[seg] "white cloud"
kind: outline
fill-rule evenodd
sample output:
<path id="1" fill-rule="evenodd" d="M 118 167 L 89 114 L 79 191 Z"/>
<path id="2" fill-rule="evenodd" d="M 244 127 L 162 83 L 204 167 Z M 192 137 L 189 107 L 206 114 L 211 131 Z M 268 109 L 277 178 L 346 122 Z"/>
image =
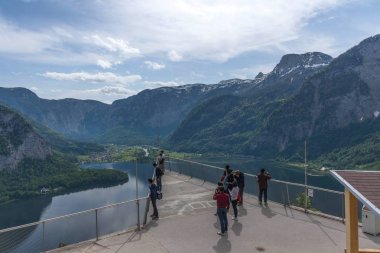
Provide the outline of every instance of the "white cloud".
<path id="1" fill-rule="evenodd" d="M 100 59 L 97 60 L 97 65 L 103 68 L 103 69 L 107 69 L 111 68 L 113 64 L 109 61 Z"/>
<path id="2" fill-rule="evenodd" d="M 144 84 L 144 88 L 151 89 L 157 88 L 160 87 L 172 87 L 181 85 L 185 84 L 182 82 L 170 81 L 166 82 L 162 81 L 144 81 L 143 84 Z"/>
<path id="3" fill-rule="evenodd" d="M 108 36 L 104 37 L 101 36 L 96 34 L 97 35 L 92 35 L 90 38 L 86 37 L 84 38 L 90 43 L 92 43 L 97 46 L 101 48 L 103 48 L 111 52 L 118 52 L 127 55 L 138 55 L 140 54 L 140 50 L 136 48 L 129 46 L 128 42 L 122 39 L 116 39 L 112 37 Z"/>
<path id="4" fill-rule="evenodd" d="M 111 103 L 115 100 L 125 98 L 136 94 L 137 92 L 133 90 L 128 89 L 124 87 L 116 86 L 106 86 L 98 88 L 80 90 L 78 89 L 62 90 L 46 91 L 40 90 L 38 95 L 41 97 L 45 97 L 51 99 L 75 98 L 78 99 L 91 99 L 101 101 L 105 103 Z"/>
<path id="5" fill-rule="evenodd" d="M 294 40 L 298 38 L 309 21 L 320 13 L 344 4 L 347 0 L 297 0 L 287 1 L 237 0 L 233 1 L 227 0 L 214 1 L 194 0 L 180 0 L 176 1 L 166 0 L 126 1 L 111 0 L 106 2 L 97 4 L 94 8 L 103 10 L 96 13 L 101 16 L 105 27 L 109 27 L 109 24 L 119 23 L 111 28 L 113 32 L 125 38 L 140 49 L 143 54 L 168 52 L 169 58 L 174 61 L 198 59 L 204 60 L 225 61 L 247 51 L 258 50 L 269 47 L 274 47 L 288 41 Z"/>
<path id="6" fill-rule="evenodd" d="M 262 72 L 265 74 L 266 74 L 273 70 L 275 64 L 266 64 L 262 65 L 260 64 L 254 66 L 243 68 L 232 70 L 229 74 L 229 76 L 232 78 L 247 79 L 254 79 L 256 75 L 260 72 Z"/>
<path id="7" fill-rule="evenodd" d="M 42 52 L 50 47 L 55 41 L 53 37 L 48 34 L 42 33 L 38 33 L 31 31 L 19 28 L 10 23 L 7 22 L 0 17 L 0 53 L 15 54 L 23 54 L 38 53 Z"/>
<path id="8" fill-rule="evenodd" d="M 140 57 L 140 49 L 130 46 L 126 40 L 107 34 L 107 32 L 100 32 L 82 31 L 72 27 L 66 27 L 48 26 L 38 31 L 22 28 L 1 18 L 0 15 L 0 54 L 20 60 L 61 65 L 93 65 L 97 64 L 103 68 L 108 68 L 121 63 L 131 58 Z"/>
<path id="9" fill-rule="evenodd" d="M 147 66 L 148 69 L 158 70 L 163 69 L 166 67 L 165 64 L 161 64 L 156 62 L 150 61 L 144 61 L 144 62 Z"/>
<path id="10" fill-rule="evenodd" d="M 117 75 L 111 72 L 100 72 L 96 73 L 80 72 L 67 73 L 55 72 L 45 72 L 42 76 L 58 80 L 71 81 L 80 81 L 100 83 L 105 83 L 121 85 L 125 85 L 136 82 L 143 78 L 139 75 L 124 75 L 126 76 Z"/>
<path id="11" fill-rule="evenodd" d="M 183 60 L 183 56 L 178 53 L 174 50 L 172 50 L 168 52 L 168 58 L 172 61 L 177 62 Z"/>
<path id="12" fill-rule="evenodd" d="M 128 1 L 111 0 L 107 1 L 89 1 L 81 4 L 82 11 L 87 14 L 80 17 L 84 22 L 79 23 L 75 26 L 47 27 L 37 31 L 19 27 L 0 19 L 0 52 L 11 53 L 17 55 L 25 53 L 30 55 L 21 59 L 31 59 L 35 61 L 49 60 L 58 64 L 70 64 L 72 59 L 76 62 L 85 62 L 89 64 L 96 64 L 98 59 L 106 59 L 110 62 L 119 61 L 123 62 L 130 58 L 150 54 L 166 54 L 171 61 L 200 60 L 225 61 L 245 52 L 255 50 L 261 50 L 272 47 L 279 48 L 285 43 L 299 39 L 303 29 L 309 21 L 320 13 L 339 6 L 350 0 L 294 0 L 288 1 L 276 0 L 272 1 L 256 0 L 223 0 L 215 1 L 193 0 L 160 0 Z M 65 1 L 60 7 L 70 9 L 73 1 Z M 70 55 L 75 57 L 64 57 Z"/>
<path id="13" fill-rule="evenodd" d="M 40 90 L 36 87 L 30 87 L 30 90 L 35 91 L 37 91 Z"/>
<path id="14" fill-rule="evenodd" d="M 95 89 L 95 91 L 98 91 L 104 94 L 111 95 L 125 95 L 127 96 L 134 95 L 136 92 L 132 90 L 128 89 L 124 87 L 114 86 L 106 86 L 99 89 Z"/>
<path id="15" fill-rule="evenodd" d="M 279 50 L 285 53 L 289 53 L 289 52 L 301 54 L 307 52 L 321 52 L 332 55 L 333 57 L 337 56 L 348 48 L 343 47 L 342 49 L 342 44 L 336 42 L 335 38 L 331 36 L 319 34 L 311 34 L 305 33 L 296 40 L 291 42 L 282 44 L 278 46 Z"/>

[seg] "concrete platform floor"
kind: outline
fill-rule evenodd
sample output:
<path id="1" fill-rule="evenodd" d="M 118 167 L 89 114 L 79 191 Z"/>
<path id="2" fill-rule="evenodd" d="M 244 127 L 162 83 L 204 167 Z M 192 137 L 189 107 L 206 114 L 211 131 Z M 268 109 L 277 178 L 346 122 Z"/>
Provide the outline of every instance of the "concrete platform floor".
<path id="1" fill-rule="evenodd" d="M 269 203 L 269 207 L 262 207 L 257 204 L 257 198 L 250 196 L 246 196 L 244 207 L 240 207 L 239 214 L 239 221 L 233 222 L 229 216 L 229 230 L 228 235 L 222 237 L 217 234 L 219 223 L 214 215 L 216 208 L 212 197 L 215 185 L 174 173 L 168 173 L 164 176 L 163 187 L 164 199 L 159 201 L 159 209 L 160 219 L 156 221 L 149 221 L 142 231 L 135 231 L 103 238 L 97 242 L 89 241 L 59 249 L 52 252 L 97 252 L 101 253 L 148 252 L 177 252 L 181 253 L 208 252 L 232 252 L 305 253 L 309 252 L 342 253 L 345 246 L 344 224 L 338 221 L 331 220 L 290 209 L 274 203 Z M 371 236 L 360 232 L 360 248 L 380 248 L 380 237 Z"/>

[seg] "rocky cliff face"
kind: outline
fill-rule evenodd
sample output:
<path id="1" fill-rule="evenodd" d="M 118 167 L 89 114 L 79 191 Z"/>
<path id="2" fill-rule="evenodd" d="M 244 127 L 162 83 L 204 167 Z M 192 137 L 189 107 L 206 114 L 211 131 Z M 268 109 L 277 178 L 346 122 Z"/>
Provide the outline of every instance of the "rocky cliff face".
<path id="1" fill-rule="evenodd" d="M 88 124 L 87 119 L 91 113 L 99 113 L 104 115 L 103 111 L 108 109 L 108 105 L 102 103 L 97 101 L 87 100 L 68 99 L 56 100 L 41 99 L 36 94 L 25 88 L 0 88 L 0 103 L 18 111 L 25 116 L 34 120 L 54 130 L 64 134 L 68 137 L 75 138 L 87 137 L 103 130 L 103 122 L 96 120 L 96 124 Z"/>
<path id="2" fill-rule="evenodd" d="M 131 97 L 115 101 L 111 106 L 96 101 L 69 99 L 53 100 L 41 99 L 32 92 L 23 88 L 0 88 L 0 103 L 10 107 L 20 112 L 27 117 L 65 135 L 70 138 L 89 141 L 98 141 L 104 143 L 135 144 L 143 144 L 150 143 L 157 137 L 165 137 L 175 129 L 186 116 L 193 107 L 210 98 L 226 94 L 238 94 L 248 87 L 252 85 L 252 80 L 233 79 L 211 85 L 201 84 L 191 84 L 175 87 L 165 87 L 149 90 L 145 90 Z"/>
<path id="3" fill-rule="evenodd" d="M 332 57 L 322 53 L 313 53 L 284 55 L 281 60 L 271 72 L 267 74 L 259 73 L 254 80 L 244 80 L 234 79 L 220 82 L 219 85 L 226 84 L 240 87 L 239 93 L 230 93 L 224 96 L 216 96 L 204 102 L 192 110 L 172 135 L 169 140 L 170 144 L 182 150 L 189 151 L 199 151 L 206 152 L 212 150 L 223 151 L 224 149 L 231 150 L 233 145 L 236 153 L 242 151 L 238 149 L 246 142 L 247 138 L 252 136 L 266 121 L 271 114 L 273 110 L 283 103 L 281 100 L 297 93 L 307 78 L 323 70 L 331 62 Z"/>
<path id="4" fill-rule="evenodd" d="M 44 159 L 49 155 L 53 153 L 50 147 L 39 135 L 34 132 L 32 128 L 21 116 L 7 108 L 0 105 L 0 170 L 9 169 L 15 169 L 20 161 L 26 158 L 39 159 Z"/>
<path id="5" fill-rule="evenodd" d="M 343 129 L 353 124 L 364 124 L 370 121 L 379 121 L 378 117 L 380 113 L 380 35 L 378 35 L 367 39 L 362 42 L 337 58 L 323 71 L 309 79 L 297 96 L 292 99 L 272 115 L 267 125 L 259 135 L 251 139 L 249 146 L 250 153 L 265 147 L 274 149 L 279 152 L 283 152 L 288 148 L 296 143 L 312 137 L 318 134 L 322 138 L 328 133 L 337 129 Z M 353 136 L 346 136 L 347 139 Z"/>

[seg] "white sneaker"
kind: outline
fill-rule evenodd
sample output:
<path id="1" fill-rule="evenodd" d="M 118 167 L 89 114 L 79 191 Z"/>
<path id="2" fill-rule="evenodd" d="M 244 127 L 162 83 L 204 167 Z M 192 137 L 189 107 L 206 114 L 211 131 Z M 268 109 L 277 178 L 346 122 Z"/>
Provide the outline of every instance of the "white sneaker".
<path id="1" fill-rule="evenodd" d="M 218 235 L 223 236 L 224 236 L 224 233 L 220 232 L 217 232 Z"/>

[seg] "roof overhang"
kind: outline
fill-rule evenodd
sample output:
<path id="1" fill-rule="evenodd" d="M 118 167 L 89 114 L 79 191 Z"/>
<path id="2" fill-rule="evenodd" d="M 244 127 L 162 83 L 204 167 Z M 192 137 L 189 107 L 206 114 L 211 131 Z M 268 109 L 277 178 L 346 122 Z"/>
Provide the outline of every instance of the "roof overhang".
<path id="1" fill-rule="evenodd" d="M 379 171 L 369 171 L 341 170 L 332 170 L 331 173 L 333 176 L 335 178 L 346 188 L 363 204 L 369 208 L 371 210 L 380 218 L 380 209 L 377 207 L 369 200 L 354 187 L 346 180 L 341 176 L 339 175 L 339 171 L 361 172 L 370 173 L 380 173 Z"/>

